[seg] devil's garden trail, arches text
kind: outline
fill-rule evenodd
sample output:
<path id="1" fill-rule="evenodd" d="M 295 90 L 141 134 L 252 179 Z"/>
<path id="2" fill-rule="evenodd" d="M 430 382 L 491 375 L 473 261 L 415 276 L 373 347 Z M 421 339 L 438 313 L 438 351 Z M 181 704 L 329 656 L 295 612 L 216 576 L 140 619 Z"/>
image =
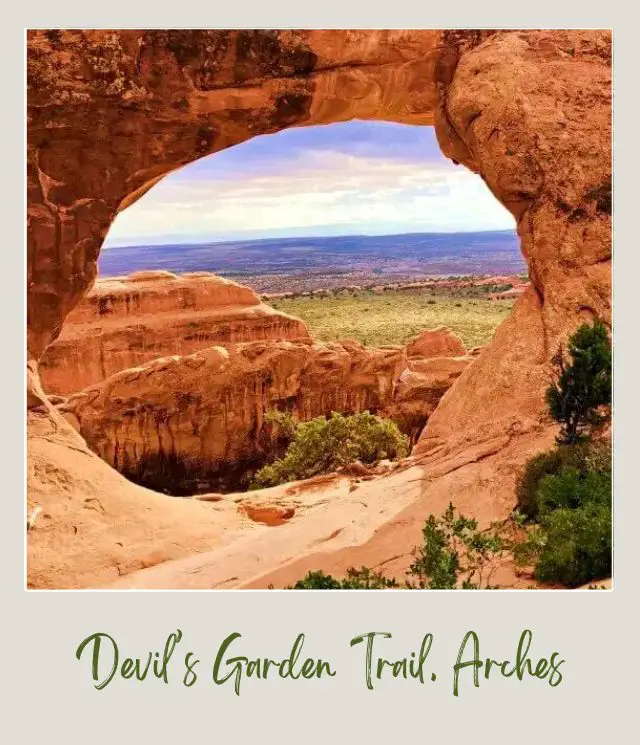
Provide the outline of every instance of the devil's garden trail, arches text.
<path id="1" fill-rule="evenodd" d="M 303 654 L 305 635 L 299 632 L 286 656 L 280 658 L 264 657 L 249 657 L 243 654 L 241 633 L 233 632 L 224 638 L 213 655 L 208 657 L 185 647 L 182 630 L 168 634 L 162 651 L 151 651 L 139 656 L 125 656 L 112 636 L 104 632 L 94 633 L 84 639 L 76 649 L 75 656 L 90 673 L 95 689 L 102 690 L 118 679 L 142 682 L 155 679 L 188 687 L 203 683 L 232 688 L 237 696 L 249 689 L 248 683 L 256 681 L 267 682 L 278 678 L 299 681 L 336 677 L 340 673 L 331 661 L 318 657 L 308 657 Z M 531 677 L 545 682 L 554 689 L 563 681 L 562 667 L 565 661 L 556 650 L 549 655 L 536 656 L 533 652 L 533 631 L 523 629 L 514 648 L 514 654 L 507 659 L 496 659 L 486 656 L 478 634 L 471 629 L 463 637 L 450 667 L 442 675 L 430 665 L 429 656 L 435 643 L 434 634 L 428 633 L 403 656 L 389 658 L 386 642 L 394 637 L 390 632 L 372 631 L 352 637 L 348 643 L 354 650 L 353 665 L 361 671 L 362 684 L 372 692 L 383 679 L 428 686 L 445 680 L 453 695 L 457 696 L 465 689 L 481 687 L 500 677 L 512 678 L 517 682 Z"/>

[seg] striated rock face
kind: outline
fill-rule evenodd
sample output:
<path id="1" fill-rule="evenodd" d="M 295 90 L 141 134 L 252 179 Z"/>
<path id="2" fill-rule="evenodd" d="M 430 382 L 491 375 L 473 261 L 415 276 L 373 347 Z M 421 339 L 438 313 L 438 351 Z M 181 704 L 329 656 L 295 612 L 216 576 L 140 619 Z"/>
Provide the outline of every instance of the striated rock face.
<path id="1" fill-rule="evenodd" d="M 205 349 L 191 355 L 162 358 L 112 376 L 104 382 L 69 398 L 60 408 L 96 453 L 130 479 L 158 490 L 181 494 L 244 487 L 254 470 L 273 454 L 274 446 L 265 427 L 265 411 L 273 408 L 294 413 L 301 420 L 337 412 L 352 413 L 367 410 L 387 416 L 391 413 L 415 437 L 445 391 L 468 364 L 470 357 L 408 361 L 404 348 L 392 347 L 368 350 L 356 342 L 322 344 L 309 341 L 256 342 Z"/>
<path id="2" fill-rule="evenodd" d="M 273 339 L 308 338 L 308 329 L 302 321 L 265 305 L 251 289 L 209 273 L 192 273 L 179 276 L 165 271 L 142 272 L 123 278 L 98 280 L 90 292 L 68 317 L 62 335 L 46 351 L 39 366 L 42 385 L 46 393 L 64 395 L 73 393 L 100 382 L 112 374 L 156 358 L 174 354 L 183 355 L 217 344 Z"/>

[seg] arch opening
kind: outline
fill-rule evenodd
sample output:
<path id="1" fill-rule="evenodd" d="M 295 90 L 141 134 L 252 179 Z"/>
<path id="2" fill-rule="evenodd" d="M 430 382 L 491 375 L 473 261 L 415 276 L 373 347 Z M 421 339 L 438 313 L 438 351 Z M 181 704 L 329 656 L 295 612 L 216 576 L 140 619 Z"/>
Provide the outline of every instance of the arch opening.
<path id="1" fill-rule="evenodd" d="M 60 338 L 46 351 L 39 366 L 45 392 L 70 398 L 60 408 L 95 451 L 134 482 L 176 495 L 246 489 L 257 469 L 281 455 L 285 441 L 269 422 L 272 411 L 288 412 L 299 422 L 336 412 L 348 416 L 365 410 L 393 421 L 413 446 L 442 395 L 486 345 L 528 283 L 512 216 L 498 203 L 479 177 L 442 156 L 431 127 L 356 120 L 350 122 L 283 130 L 194 161 L 161 180 L 116 218 L 100 254 L 97 284 L 67 319 Z M 226 349 L 227 358 L 204 351 L 214 346 Z"/>

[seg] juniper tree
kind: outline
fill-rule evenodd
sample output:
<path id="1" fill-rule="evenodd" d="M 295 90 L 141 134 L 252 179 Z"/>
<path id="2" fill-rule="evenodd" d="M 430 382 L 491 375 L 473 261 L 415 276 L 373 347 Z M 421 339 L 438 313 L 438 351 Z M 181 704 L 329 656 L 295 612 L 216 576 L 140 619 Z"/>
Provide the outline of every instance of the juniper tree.
<path id="1" fill-rule="evenodd" d="M 566 354 L 562 346 L 558 350 L 552 361 L 555 375 L 546 393 L 546 398 L 552 417 L 561 424 L 561 430 L 557 439 L 560 444 L 573 444 L 584 438 L 592 428 L 601 423 L 604 417 L 601 407 L 610 405 L 612 392 L 612 355 L 611 344 L 606 327 L 599 319 L 591 326 L 585 323 L 570 337 Z"/>

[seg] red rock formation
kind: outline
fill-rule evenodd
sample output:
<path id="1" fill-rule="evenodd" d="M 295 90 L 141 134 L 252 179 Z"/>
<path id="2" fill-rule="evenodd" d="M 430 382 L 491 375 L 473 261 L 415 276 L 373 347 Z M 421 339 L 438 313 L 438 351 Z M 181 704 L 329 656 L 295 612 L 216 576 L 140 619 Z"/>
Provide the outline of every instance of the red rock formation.
<path id="1" fill-rule="evenodd" d="M 297 125 L 365 118 L 434 125 L 444 154 L 481 174 L 497 198 L 515 215 L 533 286 L 517 303 L 518 308 L 482 356 L 482 366 L 467 374 L 423 437 L 423 447 L 464 447 L 511 428 L 523 431 L 543 419 L 546 367 L 558 343 L 586 316 L 610 320 L 611 190 L 611 34 L 606 31 L 205 31 L 31 31 L 28 40 L 28 357 L 37 359 L 60 332 L 64 319 L 94 280 L 99 247 L 116 212 L 131 204 L 166 173 L 194 159 L 254 136 Z"/>
<path id="2" fill-rule="evenodd" d="M 217 344 L 272 339 L 308 338 L 308 331 L 304 322 L 261 303 L 259 298 L 251 289 L 206 272 L 177 275 L 164 271 L 160 272 L 142 272 L 123 278 L 98 280 L 90 292 L 68 317 L 62 335 L 47 350 L 39 365 L 42 386 L 47 393 L 64 395 L 79 391 L 103 380 L 112 374 L 156 358 L 173 354 L 184 355 Z"/>
<path id="3" fill-rule="evenodd" d="M 393 400 L 385 409 L 384 414 L 397 423 L 403 432 L 409 435 L 413 443 L 418 438 L 429 418 L 433 413 L 444 395 L 471 362 L 471 356 L 461 356 L 453 357 L 437 356 L 430 359 L 426 358 L 410 357 L 407 361 L 407 367 L 397 380 Z"/>
<path id="4" fill-rule="evenodd" d="M 445 397 L 423 434 L 419 449 L 424 452 L 443 447 L 454 451 L 508 432 L 522 432 L 538 426 L 545 416 L 544 390 L 548 384 L 548 363 L 562 341 L 583 321 L 599 316 L 608 325 L 611 319 L 611 34 L 605 31 L 535 31 L 498 33 L 486 38 L 486 33 L 446 32 L 438 72 L 439 102 L 436 114 L 436 134 L 445 155 L 481 174 L 493 193 L 514 214 L 532 285 L 517 301 L 513 312 L 475 363 L 461 377 L 451 395 Z"/>
<path id="5" fill-rule="evenodd" d="M 99 248 L 116 213 L 134 202 L 165 174 L 188 162 L 256 136 L 300 124 L 372 118 L 432 124 L 436 97 L 434 71 L 439 31 L 207 30 L 29 31 L 28 42 L 28 348 L 30 357 L 39 358 L 47 345 L 59 334 L 65 317 L 94 281 Z"/>
<path id="6" fill-rule="evenodd" d="M 445 395 L 427 426 L 413 467 L 362 485 L 352 495 L 349 484 L 320 485 L 314 510 L 299 509 L 285 525 L 253 527 L 242 540 L 206 554 L 121 579 L 130 586 L 210 587 L 292 581 L 311 568 L 340 573 L 348 566 L 365 564 L 402 572 L 397 547 L 412 549 L 427 514 L 440 511 L 449 501 L 484 522 L 506 516 L 513 507 L 515 478 L 526 457 L 551 445 L 555 432 L 543 427 L 546 368 L 558 344 L 583 319 L 597 316 L 611 322 L 611 34 L 607 31 L 200 31 L 33 31 L 28 37 L 28 353 L 34 361 L 60 332 L 65 317 L 93 283 L 99 247 L 118 209 L 125 209 L 164 174 L 189 161 L 254 136 L 295 125 L 367 118 L 434 125 L 445 155 L 481 174 L 497 198 L 515 215 L 532 283 L 494 338 Z M 58 433 L 39 433 L 30 446 L 29 496 L 43 507 L 42 525 L 29 532 L 29 580 L 33 586 L 96 586 L 109 573 L 126 573 L 138 562 L 171 559 L 177 545 L 203 547 L 220 540 L 219 529 L 183 503 L 149 502 L 149 493 L 125 482 L 100 460 L 63 438 L 63 426 Z M 34 365 L 30 366 L 31 405 L 42 405 Z M 85 507 L 88 493 L 107 499 L 104 513 Z M 219 504 L 198 503 L 200 508 L 215 510 Z M 132 537 L 130 550 L 117 546 Z M 126 552 L 126 562 L 113 558 Z"/>
<path id="7" fill-rule="evenodd" d="M 407 343 L 406 350 L 408 357 L 428 358 L 441 357 L 454 357 L 464 355 L 467 353 L 461 339 L 449 329 L 444 327 L 439 327 L 434 329 L 423 331 L 411 341 Z"/>
<path id="8" fill-rule="evenodd" d="M 353 340 L 325 345 L 308 341 L 256 342 L 205 349 L 191 355 L 161 358 L 114 375 L 101 383 L 72 396 L 59 408 L 100 456 L 134 481 L 175 494 L 184 494 L 245 486 L 253 471 L 272 455 L 274 446 L 269 440 L 263 421 L 268 409 L 292 411 L 301 421 L 336 411 L 348 414 L 366 410 L 395 418 L 415 438 L 444 393 L 469 362 L 467 357 L 409 361 L 401 346 L 368 350 Z"/>

